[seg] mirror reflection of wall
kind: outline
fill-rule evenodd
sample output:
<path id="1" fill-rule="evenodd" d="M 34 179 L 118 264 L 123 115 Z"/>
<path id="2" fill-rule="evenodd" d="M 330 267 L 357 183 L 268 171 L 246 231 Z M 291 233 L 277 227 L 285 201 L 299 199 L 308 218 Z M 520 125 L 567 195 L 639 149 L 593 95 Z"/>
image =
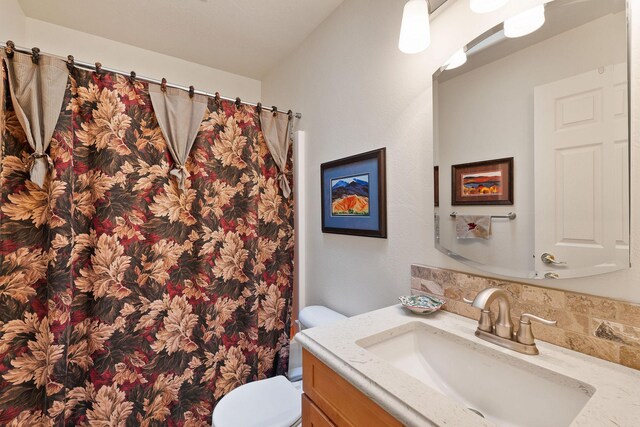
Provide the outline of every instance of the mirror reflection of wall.
<path id="1" fill-rule="evenodd" d="M 538 31 L 524 37 L 506 38 L 500 25 L 467 45 L 467 62 L 458 68 L 441 71 L 434 76 L 434 164 L 439 166 L 439 194 L 437 246 L 451 256 L 496 274 L 529 278 L 569 278 L 602 273 L 629 267 L 628 139 L 627 42 L 626 4 L 624 0 L 557 0 L 546 5 L 546 22 Z M 513 157 L 514 200 L 512 205 L 452 205 L 452 165 Z M 502 216 L 515 211 L 516 219 L 492 219 L 490 238 L 460 238 L 460 230 L 456 231 L 456 219 L 448 215 L 455 211 L 459 215 Z M 559 264 L 541 261 L 544 253 L 551 254 Z"/>

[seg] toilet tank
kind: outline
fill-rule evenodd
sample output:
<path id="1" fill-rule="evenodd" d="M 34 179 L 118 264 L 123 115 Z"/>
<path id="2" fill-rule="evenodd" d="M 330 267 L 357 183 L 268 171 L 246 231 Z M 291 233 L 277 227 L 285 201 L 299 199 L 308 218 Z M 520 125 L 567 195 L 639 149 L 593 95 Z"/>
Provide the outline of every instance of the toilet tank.
<path id="1" fill-rule="evenodd" d="M 318 326 L 326 325 L 346 318 L 347 317 L 324 306 L 308 306 L 300 310 L 298 320 L 301 329 L 312 328 Z"/>

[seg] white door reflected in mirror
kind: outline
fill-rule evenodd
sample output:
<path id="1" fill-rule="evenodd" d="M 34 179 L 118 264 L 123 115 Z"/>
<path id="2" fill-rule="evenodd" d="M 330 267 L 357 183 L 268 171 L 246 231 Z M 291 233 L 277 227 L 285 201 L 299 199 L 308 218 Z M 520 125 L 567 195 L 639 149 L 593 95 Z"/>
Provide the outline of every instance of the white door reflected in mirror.
<path id="1" fill-rule="evenodd" d="M 628 118 L 626 105 L 627 83 L 627 63 L 608 66 L 534 88 L 534 124 L 535 188 L 547 190 L 535 192 L 535 236 L 536 270 L 540 275 L 552 270 L 561 278 L 575 277 L 576 272 L 598 274 L 617 270 L 629 260 L 629 239 Z M 566 264 L 545 263 L 544 253 L 550 251 Z"/>

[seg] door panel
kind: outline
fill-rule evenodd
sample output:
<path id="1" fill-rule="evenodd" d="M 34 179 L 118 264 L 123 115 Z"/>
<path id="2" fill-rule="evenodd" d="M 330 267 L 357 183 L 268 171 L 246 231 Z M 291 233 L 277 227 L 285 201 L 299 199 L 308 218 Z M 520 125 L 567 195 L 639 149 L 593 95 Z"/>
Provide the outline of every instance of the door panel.
<path id="1" fill-rule="evenodd" d="M 628 262 L 629 234 L 628 134 L 626 64 L 605 67 L 534 88 L 534 135 L 535 187 L 535 257 L 538 276 L 552 271 L 561 278 L 572 277 L 580 270 L 580 276 L 587 272 L 596 274 L 614 270 Z M 542 253 L 551 253 L 557 260 L 567 263 L 562 265 L 545 264 L 541 260 Z"/>

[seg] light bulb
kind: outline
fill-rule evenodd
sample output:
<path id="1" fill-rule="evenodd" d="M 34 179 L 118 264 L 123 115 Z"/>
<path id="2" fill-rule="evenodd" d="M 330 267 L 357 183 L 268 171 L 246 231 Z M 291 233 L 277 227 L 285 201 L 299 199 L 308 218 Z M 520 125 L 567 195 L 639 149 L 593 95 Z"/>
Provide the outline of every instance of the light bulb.
<path id="1" fill-rule="evenodd" d="M 506 20 L 504 23 L 504 33 L 506 37 L 513 38 L 525 36 L 539 29 L 545 23 L 545 12 L 544 5 L 540 5 L 535 7 Z"/>
<path id="2" fill-rule="evenodd" d="M 486 13 L 494 11 L 500 8 L 506 4 L 510 0 L 469 0 L 470 8 L 473 12 L 480 13 Z"/>
<path id="3" fill-rule="evenodd" d="M 446 70 L 450 70 L 459 67 L 464 64 L 465 64 L 467 60 L 467 56 L 463 48 L 461 48 L 453 54 L 451 58 L 446 62 L 445 68 Z"/>
<path id="4" fill-rule="evenodd" d="M 404 53 L 411 54 L 418 53 L 424 50 L 429 46 L 430 42 L 429 13 L 428 5 L 426 0 L 409 0 L 404 7 L 402 22 L 398 47 Z"/>

